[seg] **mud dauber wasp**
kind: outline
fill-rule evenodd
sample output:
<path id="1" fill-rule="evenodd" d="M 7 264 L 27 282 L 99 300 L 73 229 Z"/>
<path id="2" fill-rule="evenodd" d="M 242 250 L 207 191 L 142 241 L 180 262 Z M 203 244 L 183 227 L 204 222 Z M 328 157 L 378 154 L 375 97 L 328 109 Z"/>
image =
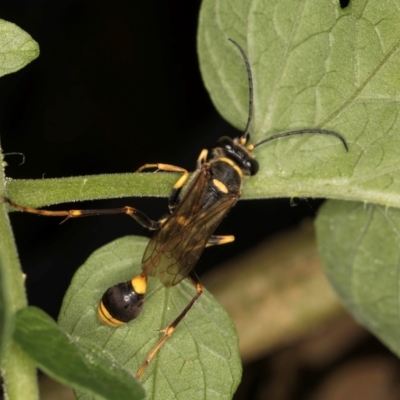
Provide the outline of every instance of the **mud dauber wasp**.
<path id="1" fill-rule="evenodd" d="M 50 211 L 21 206 L 5 199 L 12 207 L 22 211 L 45 216 L 63 216 L 67 219 L 88 216 L 126 213 L 147 229 L 155 231 L 146 249 L 142 259 L 142 272 L 129 281 L 117 284 L 109 288 L 103 295 L 98 307 L 98 316 L 100 321 L 112 327 L 120 326 L 136 318 L 143 308 L 148 276 L 157 277 L 166 288 L 176 285 L 185 278 L 189 278 L 197 292 L 180 314 L 162 331 L 163 335 L 151 351 L 137 372 L 137 377 L 140 378 L 148 365 L 202 293 L 203 288 L 193 269 L 205 248 L 234 241 L 234 236 L 217 236 L 213 234 L 220 223 L 241 196 L 241 188 L 244 177 L 255 175 L 260 167 L 252 154 L 255 148 L 266 142 L 288 136 L 304 134 L 323 134 L 333 136 L 339 139 L 348 151 L 347 143 L 341 135 L 333 131 L 313 128 L 290 131 L 273 135 L 253 145 L 247 145 L 253 109 L 253 80 L 249 62 L 244 51 L 238 43 L 229 39 L 237 48 L 241 54 L 247 70 L 249 91 L 249 107 L 247 123 L 243 134 L 238 138 L 223 137 L 219 139 L 209 158 L 207 150 L 202 150 L 198 158 L 196 171 L 182 197 L 180 197 L 182 189 L 189 178 L 189 173 L 186 169 L 167 164 L 144 164 L 137 172 L 153 168 L 164 171 L 177 172 L 182 174 L 173 187 L 169 199 L 170 216 L 158 221 L 152 220 L 139 210 L 128 206 L 114 209 Z"/>

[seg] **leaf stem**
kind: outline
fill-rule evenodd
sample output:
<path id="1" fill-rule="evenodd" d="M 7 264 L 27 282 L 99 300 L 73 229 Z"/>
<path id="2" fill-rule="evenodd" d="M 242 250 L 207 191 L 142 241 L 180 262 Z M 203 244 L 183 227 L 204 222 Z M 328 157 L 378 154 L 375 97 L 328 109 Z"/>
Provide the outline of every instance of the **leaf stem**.
<path id="1" fill-rule="evenodd" d="M 11 341 L 6 349 L 2 367 L 2 375 L 4 380 L 3 387 L 8 400 L 39 400 L 39 395 L 38 386 L 35 366 L 33 362 L 30 358 L 15 342 Z"/>
<path id="2" fill-rule="evenodd" d="M 24 284 L 24 276 L 18 259 L 16 247 L 11 228 L 5 204 L 2 200 L 0 203 L 0 268 L 2 268 L 2 278 L 4 281 L 5 294 L 6 298 L 5 305 L 8 309 L 5 318 L 11 320 L 16 311 L 27 306 L 27 301 Z M 11 332 L 3 336 L 3 340 L 7 341 L 4 350 L 4 357 L 1 361 L 1 369 L 3 380 L 3 386 L 6 398 L 10 400 L 38 400 L 39 394 L 35 366 L 30 357 L 20 349 L 18 345 L 12 341 Z M 0 200 L 4 192 L 4 167 L 0 172 Z M 0 166 L 4 165 L 0 147 Z M 12 321 L 2 321 L 10 325 Z"/>

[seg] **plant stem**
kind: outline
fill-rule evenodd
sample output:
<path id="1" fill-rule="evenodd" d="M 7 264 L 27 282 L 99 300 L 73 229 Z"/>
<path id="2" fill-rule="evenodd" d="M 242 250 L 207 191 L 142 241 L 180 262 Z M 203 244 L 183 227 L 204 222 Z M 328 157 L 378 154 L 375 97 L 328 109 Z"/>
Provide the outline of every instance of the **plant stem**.
<path id="1" fill-rule="evenodd" d="M 0 267 L 2 271 L 3 286 L 6 298 L 5 305 L 8 308 L 5 319 L 11 319 L 18 310 L 27 306 L 27 301 L 24 284 L 24 276 L 18 258 L 17 251 L 6 208 L 6 206 L 2 200 L 4 191 L 4 171 L 2 167 L 0 174 Z M 4 350 L 4 357 L 1 361 L 1 370 L 3 378 L 3 386 L 5 393 L 5 397 L 10 400 L 37 400 L 39 397 L 35 365 L 28 355 L 24 352 L 12 340 L 10 331 L 9 334 L 5 334 L 3 339 L 7 341 Z M 0 148 L 0 166 L 4 165 Z M 11 321 L 3 321 L 8 325 Z"/>
<path id="2" fill-rule="evenodd" d="M 10 400 L 38 400 L 39 398 L 38 386 L 35 366 L 33 361 L 15 342 L 11 341 L 10 342 L 6 349 L 2 367 L 2 374 L 4 381 L 3 387 L 5 392 L 6 398 Z"/>

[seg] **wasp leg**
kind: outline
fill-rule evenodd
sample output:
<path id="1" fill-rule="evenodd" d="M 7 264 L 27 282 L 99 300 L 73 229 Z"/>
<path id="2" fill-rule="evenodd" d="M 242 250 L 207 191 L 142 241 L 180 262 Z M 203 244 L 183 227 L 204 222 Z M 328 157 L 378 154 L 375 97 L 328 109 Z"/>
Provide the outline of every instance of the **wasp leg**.
<path id="1" fill-rule="evenodd" d="M 207 149 L 203 149 L 200 154 L 197 160 L 197 169 L 200 169 L 203 164 L 207 161 L 208 151 Z"/>
<path id="2" fill-rule="evenodd" d="M 233 235 L 220 236 L 216 235 L 212 235 L 209 239 L 206 245 L 206 247 L 212 247 L 210 246 L 220 245 L 232 242 L 236 239 L 235 238 Z"/>
<path id="3" fill-rule="evenodd" d="M 103 215 L 126 214 L 132 217 L 142 226 L 150 230 L 156 230 L 160 228 L 162 222 L 152 220 L 140 211 L 130 206 L 126 206 L 121 208 L 105 209 L 72 210 L 52 211 L 48 210 L 31 208 L 19 205 L 4 197 L 4 201 L 14 208 L 21 211 L 42 216 L 65 217 L 61 224 L 71 218 L 77 218 L 82 217 Z"/>
<path id="4" fill-rule="evenodd" d="M 168 164 L 156 163 L 158 164 L 146 164 L 139 168 L 136 172 L 141 172 L 146 169 L 156 168 L 158 170 L 170 172 L 179 172 L 183 174 L 174 185 L 169 196 L 168 205 L 170 212 L 172 212 L 179 202 L 179 195 L 184 185 L 188 179 L 190 173 L 186 169 L 176 166 Z"/>
<path id="5" fill-rule="evenodd" d="M 203 292 L 203 288 L 196 274 L 192 271 L 188 278 L 194 286 L 196 290 L 196 294 L 174 321 L 170 324 L 164 329 L 159 332 L 164 332 L 162 337 L 153 348 L 139 369 L 136 376 L 138 379 L 142 376 L 146 369 L 157 353 L 163 345 L 172 334 L 175 330 L 178 325 L 185 316 L 202 293 Z"/>

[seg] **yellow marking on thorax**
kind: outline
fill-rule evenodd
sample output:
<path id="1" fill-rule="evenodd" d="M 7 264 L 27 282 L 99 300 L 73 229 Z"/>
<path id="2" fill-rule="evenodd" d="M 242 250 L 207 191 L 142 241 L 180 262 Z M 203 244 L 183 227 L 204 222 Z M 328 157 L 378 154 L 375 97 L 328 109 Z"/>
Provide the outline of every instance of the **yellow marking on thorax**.
<path id="1" fill-rule="evenodd" d="M 132 286 L 135 292 L 140 295 L 145 294 L 147 287 L 147 275 L 142 273 L 133 278 L 131 281 Z"/>
<path id="2" fill-rule="evenodd" d="M 223 193 L 228 193 L 228 189 L 224 183 L 219 180 L 215 179 L 213 179 L 213 184 Z"/>
<path id="3" fill-rule="evenodd" d="M 226 163 L 233 167 L 237 172 L 240 178 L 244 177 L 243 176 L 242 170 L 239 167 L 234 161 L 230 159 L 225 157 L 222 157 L 217 160 L 220 161 L 221 161 Z"/>

